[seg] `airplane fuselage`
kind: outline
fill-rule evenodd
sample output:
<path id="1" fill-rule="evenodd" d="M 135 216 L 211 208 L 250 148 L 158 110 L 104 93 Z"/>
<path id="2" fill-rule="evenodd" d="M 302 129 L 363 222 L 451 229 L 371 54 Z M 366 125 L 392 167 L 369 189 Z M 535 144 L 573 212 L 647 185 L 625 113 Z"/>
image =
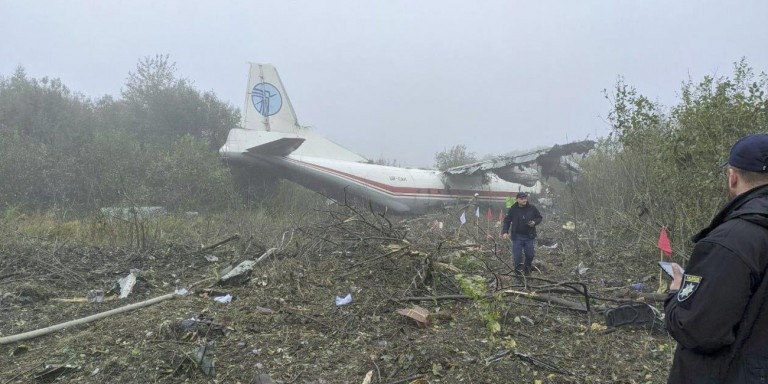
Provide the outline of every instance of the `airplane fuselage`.
<path id="1" fill-rule="evenodd" d="M 359 204 L 369 203 L 403 213 L 419 213 L 434 208 L 467 203 L 503 208 L 506 199 L 520 191 L 539 193 L 542 187 L 535 165 L 543 162 L 549 174 L 570 177 L 570 171 L 577 169 L 574 165 L 563 160 L 562 156 L 570 153 L 589 150 L 580 146 L 552 147 L 552 154 L 546 149 L 512 157 L 499 157 L 489 160 L 455 167 L 442 171 L 395 167 L 372 164 L 365 158 L 324 137 L 315 131 L 300 125 L 276 69 L 272 65 L 251 63 L 249 71 L 242 127 L 230 130 L 226 142 L 220 149 L 221 156 L 228 163 L 258 175 L 288 179 L 340 202 Z"/>
<path id="2" fill-rule="evenodd" d="M 417 213 L 466 201 L 475 198 L 475 202 L 485 206 L 502 207 L 507 197 L 515 191 L 539 192 L 540 184 L 530 187 L 504 181 L 492 175 L 474 175 L 451 180 L 441 171 L 405 168 L 294 155 L 282 156 L 264 156 L 241 152 L 223 154 L 227 161 L 240 165 L 250 166 L 296 183 L 321 193 L 340 202 L 373 203 L 401 213 Z"/>

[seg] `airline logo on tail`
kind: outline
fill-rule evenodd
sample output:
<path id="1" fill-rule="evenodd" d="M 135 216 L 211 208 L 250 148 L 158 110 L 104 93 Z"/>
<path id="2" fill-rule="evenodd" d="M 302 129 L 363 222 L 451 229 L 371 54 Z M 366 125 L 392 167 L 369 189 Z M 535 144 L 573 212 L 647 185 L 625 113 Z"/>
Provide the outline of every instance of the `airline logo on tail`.
<path id="1" fill-rule="evenodd" d="M 250 93 L 252 102 L 254 107 L 261 115 L 266 117 L 274 115 L 279 112 L 282 106 L 282 97 L 278 89 L 272 84 L 266 82 L 262 82 L 255 85 Z"/>
<path id="2" fill-rule="evenodd" d="M 355 162 L 368 162 L 365 158 L 323 137 L 317 133 L 299 124 L 295 114 L 288 94 L 274 66 L 267 64 L 250 63 L 248 82 L 244 89 L 243 130 L 232 130 L 225 145 L 224 152 L 243 150 L 259 146 L 258 153 L 263 155 L 267 153 L 277 156 L 285 156 L 289 154 Z M 303 143 L 284 142 L 268 147 L 259 147 L 263 144 L 280 139 L 286 137 L 303 139 Z"/>

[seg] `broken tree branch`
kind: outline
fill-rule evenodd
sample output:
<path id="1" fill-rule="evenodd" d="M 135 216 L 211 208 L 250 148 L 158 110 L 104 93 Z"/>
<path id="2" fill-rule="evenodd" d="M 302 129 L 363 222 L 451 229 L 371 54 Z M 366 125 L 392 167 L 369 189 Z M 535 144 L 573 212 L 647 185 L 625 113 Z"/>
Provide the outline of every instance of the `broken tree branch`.
<path id="1" fill-rule="evenodd" d="M 82 318 L 73 320 L 63 323 L 40 329 L 19 334 L 4 337 L 0 337 L 0 345 L 8 344 L 20 341 L 31 339 L 73 326 L 84 324 L 113 315 L 152 305 L 175 297 L 182 296 L 182 293 L 174 292 L 144 301 L 117 308 Z M 205 279 L 188 286 L 190 288 L 211 279 Z"/>
<path id="2" fill-rule="evenodd" d="M 507 295 L 513 295 L 525 297 L 532 300 L 548 303 L 555 303 L 563 306 L 566 308 L 581 312 L 588 313 L 587 308 L 581 304 L 549 295 L 540 295 L 536 293 L 532 293 L 512 290 L 504 290 L 498 292 Z M 472 300 L 468 295 L 444 295 L 441 296 L 404 297 L 398 300 L 403 301 L 423 301 L 446 300 Z M 490 298 L 494 296 L 489 294 L 485 297 Z"/>
<path id="3" fill-rule="evenodd" d="M 569 376 L 572 376 L 572 374 L 541 360 L 535 358 L 531 356 L 516 352 L 515 351 L 515 355 L 522 360 L 530 363 L 541 368 L 546 369 L 553 372 L 558 373 Z"/>
<path id="4" fill-rule="evenodd" d="M 116 314 L 130 311 L 139 308 L 151 305 L 179 296 L 177 293 L 171 293 L 159 297 L 117 308 L 82 318 L 40 329 L 23 333 L 0 338 L 0 345 L 8 344 L 20 341 L 31 339 L 73 326 L 84 324 Z"/>
<path id="5" fill-rule="evenodd" d="M 229 242 L 233 240 L 239 239 L 239 234 L 236 234 L 215 244 L 202 248 L 201 248 L 199 252 L 202 252 L 214 249 Z"/>

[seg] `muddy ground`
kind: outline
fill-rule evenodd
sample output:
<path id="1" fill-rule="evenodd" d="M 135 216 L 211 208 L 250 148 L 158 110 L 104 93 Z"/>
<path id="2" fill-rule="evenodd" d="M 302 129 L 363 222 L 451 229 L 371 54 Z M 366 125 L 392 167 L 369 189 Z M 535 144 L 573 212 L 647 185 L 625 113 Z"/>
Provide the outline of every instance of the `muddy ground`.
<path id="1" fill-rule="evenodd" d="M 645 255 L 630 245 L 618 246 L 576 223 L 575 230 L 565 229 L 568 220 L 550 215 L 539 229 L 538 269 L 525 281 L 510 273 L 510 247 L 495 236 L 486 239 L 485 229 L 496 235 L 498 228 L 480 219 L 480 228 L 470 224 L 458 229 L 452 214 L 388 220 L 372 215 L 337 211 L 316 222 L 284 231 L 275 241 L 242 236 L 215 247 L 162 244 L 147 249 L 84 246 L 49 238 L 5 242 L 0 259 L 0 338 L 32 331 L 165 295 L 199 281 L 190 294 L 22 341 L 0 344 L 0 384 L 44 382 L 81 383 L 144 383 L 165 382 L 210 383 L 438 383 L 664 383 L 675 343 L 662 331 L 644 326 L 607 327 L 604 310 L 638 300 L 631 286 L 642 282 L 641 292 L 652 293 L 659 284 L 654 254 Z M 84 300 L 89 290 L 109 290 L 132 269 L 142 270 L 129 298 L 92 303 Z M 256 265 L 248 281 L 227 286 L 216 284 L 224 267 L 256 259 L 275 246 L 277 250 Z M 431 322 L 426 325 L 395 311 L 417 305 L 431 312 Z M 461 286 L 469 280 L 481 284 L 483 295 Z M 336 306 L 336 297 L 352 296 L 349 304 Z M 233 300 L 221 304 L 213 298 L 230 294 Z M 211 245 L 230 237 L 223 233 L 210 241 Z M 660 309 L 661 303 L 646 299 L 649 304 Z M 442 230 L 434 223 L 446 221 Z"/>

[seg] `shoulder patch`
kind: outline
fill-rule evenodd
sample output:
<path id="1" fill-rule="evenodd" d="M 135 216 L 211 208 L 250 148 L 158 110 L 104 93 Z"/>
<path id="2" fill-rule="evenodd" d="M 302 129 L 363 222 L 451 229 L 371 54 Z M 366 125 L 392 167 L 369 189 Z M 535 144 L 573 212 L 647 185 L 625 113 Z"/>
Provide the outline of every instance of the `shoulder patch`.
<path id="1" fill-rule="evenodd" d="M 702 281 L 702 277 L 698 276 L 690 275 L 684 275 L 683 284 L 677 295 L 677 301 L 681 302 L 686 300 L 692 296 L 698 288 Z"/>

